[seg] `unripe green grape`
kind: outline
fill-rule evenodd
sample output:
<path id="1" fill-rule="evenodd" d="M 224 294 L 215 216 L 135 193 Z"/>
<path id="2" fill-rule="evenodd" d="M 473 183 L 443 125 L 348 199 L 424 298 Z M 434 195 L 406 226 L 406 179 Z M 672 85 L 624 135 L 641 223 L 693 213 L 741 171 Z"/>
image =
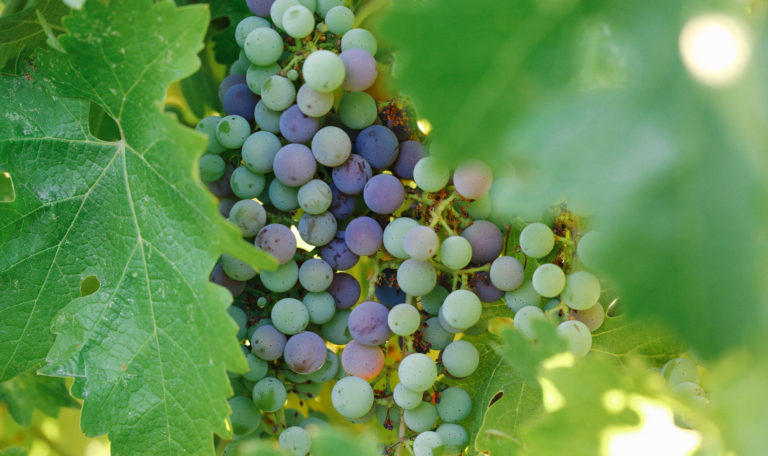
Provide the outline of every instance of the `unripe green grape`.
<path id="1" fill-rule="evenodd" d="M 349 92 L 343 96 L 339 104 L 338 111 L 343 124 L 352 129 L 363 129 L 373 124 L 377 116 L 377 110 L 376 103 L 372 96 L 365 92 Z"/>
<path id="2" fill-rule="evenodd" d="M 244 262 L 229 255 L 223 254 L 221 259 L 222 261 L 222 268 L 226 274 L 226 275 L 235 280 L 246 281 L 251 279 L 256 276 L 256 271 Z"/>
<path id="3" fill-rule="evenodd" d="M 546 316 L 540 308 L 531 306 L 525 306 L 516 313 L 514 317 L 514 327 L 527 339 L 532 340 L 536 339 L 536 334 L 534 330 L 532 322 L 535 320 L 546 320 Z"/>
<path id="4" fill-rule="evenodd" d="M 296 94 L 295 88 L 292 82 L 284 77 L 275 75 L 264 80 L 261 89 L 262 101 L 267 108 L 274 111 L 282 111 L 291 106 L 294 102 Z"/>
<path id="5" fill-rule="evenodd" d="M 265 377 L 268 371 L 269 366 L 267 362 L 257 357 L 251 353 L 247 353 L 246 358 L 249 368 L 248 372 L 244 373 L 243 376 L 246 380 L 254 382 L 258 381 Z"/>
<path id="6" fill-rule="evenodd" d="M 388 252 L 397 258 L 404 259 L 408 258 L 408 254 L 405 252 L 403 241 L 406 234 L 410 229 L 419 225 L 416 220 L 406 217 L 401 217 L 393 220 L 386 226 L 383 232 L 383 240 L 384 246 Z"/>
<path id="7" fill-rule="evenodd" d="M 278 28 L 283 29 L 282 19 L 286 11 L 290 8 L 294 6 L 301 5 L 301 1 L 300 3 L 299 0 L 275 0 L 270 8 L 270 17 L 272 21 Z"/>
<path id="8" fill-rule="evenodd" d="M 551 229 L 546 225 L 537 222 L 527 225 L 522 231 L 520 235 L 520 247 L 526 255 L 532 258 L 540 258 L 546 256 L 552 249 L 554 245 L 554 235 Z"/>
<path id="9" fill-rule="evenodd" d="M 447 372 L 454 377 L 459 378 L 463 378 L 469 376 L 476 370 L 479 363 L 479 354 L 476 348 L 469 342 L 465 340 L 457 340 L 447 345 L 443 350 L 441 357 L 441 361 Z"/>
<path id="10" fill-rule="evenodd" d="M 462 289 L 451 292 L 446 298 L 440 311 L 447 323 L 452 327 L 461 330 L 468 328 L 475 324 L 479 319 L 482 312 L 482 304 L 479 298 L 472 291 Z"/>
<path id="11" fill-rule="evenodd" d="M 275 303 L 270 316 L 274 327 L 284 334 L 289 335 L 294 335 L 304 330 L 309 323 L 309 313 L 305 305 L 300 301 L 294 298 L 284 298 Z"/>
<path id="12" fill-rule="evenodd" d="M 250 398 L 241 396 L 235 396 L 228 401 L 232 412 L 230 416 L 230 420 L 232 424 L 233 432 L 238 435 L 244 435 L 255 431 L 261 423 L 261 415 L 258 408 L 254 404 Z"/>
<path id="13" fill-rule="evenodd" d="M 403 414 L 403 418 L 406 425 L 409 429 L 415 432 L 422 432 L 434 429 L 438 415 L 436 407 L 432 404 L 428 402 L 421 402 L 418 406 L 412 409 L 405 410 Z"/>
<path id="14" fill-rule="evenodd" d="M 246 83 L 251 91 L 260 96 L 262 86 L 267 79 L 275 75 L 280 71 L 280 67 L 275 63 L 265 66 L 250 65 L 246 73 Z"/>
<path id="15" fill-rule="evenodd" d="M 283 51 L 283 41 L 279 33 L 270 28 L 264 27 L 260 27 L 251 31 L 244 40 L 243 51 L 252 64 L 260 66 L 266 66 L 274 64 L 279 58 Z"/>
<path id="16" fill-rule="evenodd" d="M 216 136 L 216 128 L 221 118 L 217 116 L 209 116 L 204 118 L 196 125 L 195 130 L 208 135 L 208 142 L 206 148 L 206 152 L 212 154 L 220 154 L 227 149 L 220 144 Z"/>
<path id="17" fill-rule="evenodd" d="M 292 260 L 282 265 L 278 266 L 278 268 L 272 271 L 261 271 L 260 278 L 263 285 L 269 290 L 277 293 L 286 292 L 295 286 L 298 280 L 298 273 L 299 269 L 295 261 Z"/>
<path id="18" fill-rule="evenodd" d="M 413 409 L 423 402 L 423 392 L 417 392 L 408 389 L 400 383 L 398 383 L 393 390 L 393 399 L 398 406 L 405 410 Z"/>
<path id="19" fill-rule="evenodd" d="M 282 382 L 274 377 L 265 377 L 257 382 L 254 386 L 252 392 L 253 403 L 261 410 L 267 412 L 274 412 L 283 407 L 287 398 L 287 392 Z"/>
<path id="20" fill-rule="evenodd" d="M 460 236 L 450 236 L 444 240 L 439 249 L 439 258 L 442 264 L 453 270 L 458 270 L 462 269 L 468 265 L 472 256 L 472 249 L 468 240 Z"/>
<path id="21" fill-rule="evenodd" d="M 306 456 L 309 452 L 311 443 L 309 435 L 303 428 L 295 426 L 290 426 L 281 432 L 278 439 L 278 443 L 280 450 L 288 453 L 293 456 Z"/>
<path id="22" fill-rule="evenodd" d="M 397 272 L 397 280 L 401 290 L 408 294 L 415 296 L 421 296 L 427 294 L 435 287 L 437 279 L 437 275 L 433 266 L 428 262 L 409 259 L 402 263 Z"/>
<path id="23" fill-rule="evenodd" d="M 685 358 L 674 358 L 666 363 L 662 369 L 662 374 L 672 388 L 680 383 L 687 382 L 698 383 L 700 379 L 697 365 L 689 359 Z"/>
<path id="24" fill-rule="evenodd" d="M 256 16 L 248 16 L 237 24 L 235 31 L 235 40 L 241 49 L 244 45 L 245 39 L 250 32 L 257 28 L 264 27 L 270 27 L 269 23 L 266 19 Z"/>
<path id="25" fill-rule="evenodd" d="M 589 272 L 584 271 L 580 271 L 569 275 L 566 280 L 566 284 L 561 296 L 562 301 L 571 308 L 578 310 L 583 310 L 588 309 L 595 305 L 599 299 L 601 291 L 600 284 L 597 278 Z"/>
<path id="26" fill-rule="evenodd" d="M 341 50 L 343 51 L 354 48 L 359 48 L 368 51 L 373 56 L 375 56 L 378 47 L 376 38 L 374 36 L 370 31 L 359 28 L 355 28 L 348 31 L 342 36 L 341 45 Z"/>
<path id="27" fill-rule="evenodd" d="M 286 10 L 282 17 L 282 26 L 288 35 L 297 39 L 301 39 L 311 34 L 315 25 L 314 17 L 311 11 L 302 5 L 298 5 L 290 7 Z"/>
<path id="28" fill-rule="evenodd" d="M 353 419 L 363 417 L 371 411 L 374 399 L 374 395 L 373 390 L 368 382 L 359 377 L 351 376 L 342 379 L 337 382 L 332 389 L 331 398 L 334 408 L 344 417 Z"/>
<path id="29" fill-rule="evenodd" d="M 408 336 L 414 333 L 419 328 L 421 321 L 420 315 L 417 309 L 411 305 L 406 303 L 395 305 L 388 313 L 388 325 L 391 331 L 396 334 L 402 336 Z"/>
<path id="30" fill-rule="evenodd" d="M 199 173 L 200 177 L 203 182 L 213 182 L 223 177 L 226 172 L 226 164 L 222 158 L 218 155 L 210 154 L 205 154 L 200 158 L 199 165 Z"/>
<path id="31" fill-rule="evenodd" d="M 248 319 L 246 313 L 240 308 L 234 305 L 230 305 L 227 310 L 228 313 L 238 326 L 238 330 L 237 337 L 240 341 L 244 338 L 247 333 L 247 321 Z"/>
<path id="32" fill-rule="evenodd" d="M 216 128 L 216 135 L 218 140 L 221 145 L 230 149 L 236 149 L 240 148 L 251 133 L 250 125 L 247 120 L 240 116 L 236 115 L 229 115 L 220 120 Z"/>
<path id="33" fill-rule="evenodd" d="M 556 329 L 559 336 L 566 340 L 569 350 L 577 357 L 583 357 L 588 353 L 591 348 L 592 340 L 592 336 L 590 331 L 582 322 L 575 320 L 568 320 L 559 324 Z"/>
<path id="34" fill-rule="evenodd" d="M 449 453 L 457 453 L 461 451 L 465 448 L 469 441 L 468 433 L 461 425 L 450 423 L 443 423 L 435 431 L 440 437 L 444 446 Z"/>
<path id="35" fill-rule="evenodd" d="M 421 301 L 422 309 L 431 315 L 437 315 L 445 299 L 449 294 L 448 290 L 438 284 L 434 289 L 427 294 L 421 297 Z"/>
<path id="36" fill-rule="evenodd" d="M 239 201 L 232 206 L 229 216 L 227 220 L 237 226 L 241 231 L 243 236 L 249 238 L 254 236 L 263 228 L 266 223 L 266 212 L 260 203 L 256 201 L 248 199 L 244 199 Z"/>
<path id="37" fill-rule="evenodd" d="M 433 360 L 426 355 L 419 353 L 411 353 L 402 360 L 398 369 L 399 378 L 404 387 L 414 391 L 425 391 L 433 385 L 437 377 L 437 369 Z"/>
<path id="38" fill-rule="evenodd" d="M 345 75 L 345 67 L 343 62 L 339 56 L 330 51 L 324 50 L 318 50 L 309 55 L 305 61 L 302 68 L 302 73 L 307 84 L 316 91 L 325 93 L 334 91 L 343 83 Z"/>
<path id="39" fill-rule="evenodd" d="M 234 170 L 230 178 L 230 186 L 233 192 L 238 198 L 245 199 L 249 199 L 254 198 L 260 195 L 264 189 L 266 184 L 266 179 L 262 174 L 254 173 L 244 166 L 240 166 Z"/>
<path id="40" fill-rule="evenodd" d="M 468 417 L 472 407 L 472 401 L 468 393 L 463 389 L 459 387 L 449 387 L 442 392 L 436 407 L 439 416 L 442 421 L 448 423 L 453 423 L 461 421 Z"/>
<path id="41" fill-rule="evenodd" d="M 413 441 L 413 450 L 414 456 L 432 456 L 444 446 L 444 444 L 440 435 L 433 431 L 426 431 L 418 434 Z"/>
<path id="42" fill-rule="evenodd" d="M 414 168 L 414 180 L 419 188 L 427 192 L 436 192 L 444 188 L 448 183 L 450 176 L 449 169 L 435 157 L 428 156 L 423 158 L 418 161 Z"/>
<path id="43" fill-rule="evenodd" d="M 565 287 L 566 281 L 565 275 L 561 268 L 554 264 L 548 263 L 539 266 L 534 272 L 532 279 L 533 286 L 537 293 L 544 297 L 551 298 L 560 294 Z"/>
<path id="44" fill-rule="evenodd" d="M 514 290 L 505 293 L 505 301 L 507 305 L 513 312 L 517 312 L 524 307 L 529 306 L 533 306 L 538 307 L 541 302 L 541 295 L 538 294 L 534 288 L 532 282 L 524 282 L 521 286 Z"/>
<path id="45" fill-rule="evenodd" d="M 353 28 L 355 18 L 354 14 L 350 9 L 343 6 L 337 6 L 330 9 L 325 16 L 325 20 L 329 31 L 335 34 L 342 35 Z"/>

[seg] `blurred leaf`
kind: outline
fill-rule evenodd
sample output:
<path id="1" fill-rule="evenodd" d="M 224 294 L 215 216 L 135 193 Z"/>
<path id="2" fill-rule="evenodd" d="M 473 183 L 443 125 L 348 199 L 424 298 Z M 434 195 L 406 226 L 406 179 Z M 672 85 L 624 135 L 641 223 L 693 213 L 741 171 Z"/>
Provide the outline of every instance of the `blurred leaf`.
<path id="1" fill-rule="evenodd" d="M 211 17 L 214 21 L 219 18 L 223 19 L 226 27 L 214 32 L 212 39 L 216 60 L 221 63 L 230 64 L 237 60 L 240 50 L 235 39 L 235 30 L 238 23 L 245 18 L 253 15 L 244 0 L 216 0 L 210 2 L 211 12 Z"/>
<path id="2" fill-rule="evenodd" d="M 601 354 L 616 360 L 623 365 L 629 357 L 640 357 L 652 364 L 658 364 L 663 363 L 687 350 L 668 329 L 648 319 L 636 319 L 626 315 L 616 317 L 606 316 L 603 325 L 592 334 L 592 353 Z"/>
<path id="3" fill-rule="evenodd" d="M 532 324 L 538 339 L 533 343 L 524 337 L 517 331 L 509 327 L 502 331 L 502 344 L 499 350 L 509 365 L 522 377 L 528 381 L 536 382 L 541 364 L 544 360 L 567 350 L 566 342 L 558 337 L 553 324 L 546 320 L 537 320 L 533 319 Z"/>
<path id="4" fill-rule="evenodd" d="M 201 65 L 197 72 L 179 82 L 181 90 L 187 105 L 194 115 L 199 119 L 205 117 L 208 112 L 215 110 L 221 110 L 221 103 L 218 96 L 218 89 L 220 77 L 214 70 L 215 61 L 207 45 L 206 48 L 198 55 L 201 61 Z"/>
<path id="5" fill-rule="evenodd" d="M 0 69 L 4 68 L 8 63 L 12 63 L 28 54 L 36 48 L 44 45 L 47 39 L 46 34 L 38 18 L 38 13 L 43 16 L 50 27 L 57 31 L 62 31 L 61 19 L 70 9 L 59 0 L 31 0 L 22 11 L 9 15 L 0 17 Z"/>
<path id="6" fill-rule="evenodd" d="M 22 448 L 18 447 L 12 447 L 0 452 L 0 455 L 5 456 L 25 456 L 27 455 L 26 451 Z"/>
<path id="7" fill-rule="evenodd" d="M 0 384 L 0 402 L 6 402 L 9 411 L 16 422 L 23 426 L 29 426 L 34 411 L 39 410 L 52 417 L 57 417 L 60 407 L 79 407 L 78 403 L 71 397 L 63 379 L 41 376 L 29 371 L 4 382 Z"/>
<path id="8" fill-rule="evenodd" d="M 356 435 L 344 430 L 329 427 L 320 429 L 317 433 L 311 435 L 312 439 L 312 445 L 311 454 L 314 456 L 331 456 L 344 455 L 367 456 L 378 456 L 382 454 L 376 443 L 377 439 L 365 433 Z"/>

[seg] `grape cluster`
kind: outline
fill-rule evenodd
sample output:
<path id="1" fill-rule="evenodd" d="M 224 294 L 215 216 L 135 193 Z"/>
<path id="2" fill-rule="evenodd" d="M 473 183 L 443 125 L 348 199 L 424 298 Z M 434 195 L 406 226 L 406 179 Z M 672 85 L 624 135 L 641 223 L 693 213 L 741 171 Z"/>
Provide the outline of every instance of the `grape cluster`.
<path id="1" fill-rule="evenodd" d="M 375 100 L 379 69 L 376 39 L 369 31 L 354 27 L 356 15 L 339 0 L 247 0 L 252 15 L 238 24 L 234 35 L 242 52 L 218 90 L 225 116 L 206 116 L 195 128 L 209 136 L 207 152 L 199 161 L 199 175 L 220 200 L 220 212 L 257 246 L 273 255 L 280 265 L 273 271 L 257 271 L 233 256 L 223 255 L 211 274 L 211 281 L 227 288 L 236 299 L 228 311 L 237 324 L 250 371 L 232 377 L 231 422 L 236 436 L 277 434 L 280 447 L 296 455 L 306 455 L 310 448 L 309 425 L 322 426 L 326 416 L 313 410 L 305 418 L 299 411 L 284 408 L 289 394 L 309 403 L 331 382 L 330 398 L 335 410 L 354 424 L 377 418 L 385 428 L 413 431 L 412 449 L 417 456 L 432 454 L 432 448 L 443 447 L 449 455 L 461 452 L 468 442 L 468 433 L 462 425 L 474 406 L 468 392 L 448 381 L 473 375 L 481 358 L 470 337 L 486 332 L 489 320 L 482 318 L 485 304 L 503 300 L 515 314 L 514 325 L 525 337 L 534 338 L 531 320 L 549 317 L 562 320 L 557 329 L 575 355 L 584 356 L 591 348 L 591 334 L 604 318 L 598 278 L 583 269 L 566 275 L 562 259 L 567 243 L 544 223 L 529 223 L 512 242 L 490 215 L 491 169 L 481 161 L 469 160 L 452 169 L 427 152 L 426 141 L 401 100 Z M 579 242 L 579 258 L 592 237 L 588 233 Z M 369 283 L 357 281 L 368 270 Z"/>

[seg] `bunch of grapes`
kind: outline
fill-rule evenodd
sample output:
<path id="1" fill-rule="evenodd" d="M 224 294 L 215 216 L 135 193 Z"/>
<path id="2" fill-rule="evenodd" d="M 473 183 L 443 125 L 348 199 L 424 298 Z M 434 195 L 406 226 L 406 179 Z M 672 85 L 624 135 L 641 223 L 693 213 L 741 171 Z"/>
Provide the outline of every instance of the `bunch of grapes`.
<path id="1" fill-rule="evenodd" d="M 354 28 L 355 14 L 339 0 L 247 0 L 252 15 L 237 25 L 235 36 L 242 51 L 218 91 L 226 117 L 203 118 L 196 128 L 209 136 L 206 154 L 200 159 L 200 176 L 220 199 L 220 212 L 257 246 L 273 255 L 279 263 L 277 270 L 258 272 L 235 257 L 224 255 L 211 274 L 212 281 L 227 288 L 236 299 L 229 312 L 237 324 L 250 371 L 230 377 L 235 395 L 230 401 L 235 436 L 278 435 L 279 446 L 296 455 L 306 455 L 310 448 L 309 426 L 323 426 L 326 416 L 313 410 L 306 416 L 283 407 L 291 393 L 310 405 L 330 382 L 332 407 L 352 423 L 376 420 L 403 436 L 396 444 L 410 443 L 416 456 L 431 455 L 433 448 L 444 447 L 449 455 L 461 452 L 468 443 L 468 432 L 460 423 L 469 416 L 473 405 L 467 390 L 446 383 L 473 375 L 481 359 L 477 349 L 464 335 L 479 335 L 489 328 L 483 313 L 485 305 L 503 300 L 515 314 L 514 325 L 525 337 L 534 338 L 531 321 L 549 317 L 559 321 L 558 331 L 575 355 L 584 356 L 591 348 L 591 333 L 603 322 L 599 279 L 583 269 L 566 276 L 565 270 L 574 269 L 574 231 L 560 227 L 558 236 L 546 223 L 529 223 L 510 242 L 511 227 L 490 220 L 490 191 L 493 181 L 491 169 L 479 160 L 462 163 L 453 170 L 427 152 L 426 141 L 402 100 L 375 100 L 379 70 L 376 38 L 366 29 Z M 587 234 L 577 248 L 588 250 L 591 236 Z M 368 283 L 357 281 L 367 273 Z"/>

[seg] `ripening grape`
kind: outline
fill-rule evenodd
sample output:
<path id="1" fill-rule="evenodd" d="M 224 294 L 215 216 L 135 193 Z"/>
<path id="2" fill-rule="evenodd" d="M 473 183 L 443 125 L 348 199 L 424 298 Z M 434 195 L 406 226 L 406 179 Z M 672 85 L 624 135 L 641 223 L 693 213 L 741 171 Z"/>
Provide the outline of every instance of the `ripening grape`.
<path id="1" fill-rule="evenodd" d="M 568 320 L 559 324 L 557 328 L 557 332 L 560 337 L 566 340 L 569 350 L 577 357 L 582 357 L 586 355 L 591 348 L 592 341 L 592 337 L 590 332 L 586 325 L 577 320 Z"/>
<path id="2" fill-rule="evenodd" d="M 593 332 L 601 326 L 605 318 L 605 311 L 600 303 L 598 302 L 593 306 L 584 310 L 571 309 L 571 315 L 577 320 L 583 323 Z"/>
<path id="3" fill-rule="evenodd" d="M 326 360 L 326 350 L 325 343 L 322 338 L 313 332 L 309 331 L 305 331 L 291 336 L 286 343 L 284 350 L 284 358 L 287 365 L 295 372 L 301 374 L 310 374 L 319 370 Z"/>
<path id="4" fill-rule="evenodd" d="M 548 263 L 539 266 L 534 272 L 532 279 L 532 284 L 537 293 L 544 297 L 550 298 L 559 295 L 565 287 L 566 283 L 566 278 L 564 273 L 561 268 L 554 264 Z"/>
<path id="5" fill-rule="evenodd" d="M 526 226 L 522 231 L 520 235 L 520 247 L 527 256 L 534 258 L 540 258 L 546 256 L 552 249 L 554 245 L 554 235 L 549 227 L 541 223 L 533 223 Z"/>
<path id="6" fill-rule="evenodd" d="M 471 262 L 477 264 L 485 264 L 494 260 L 501 252 L 503 248 L 504 242 L 502 234 L 498 227 L 493 223 L 483 220 L 477 220 L 462 232 L 461 236 L 467 240 L 471 246 L 472 252 Z"/>
<path id="7" fill-rule="evenodd" d="M 398 369 L 399 378 L 404 387 L 414 391 L 425 391 L 433 385 L 437 377 L 437 369 L 433 360 L 424 354 L 418 353 L 414 353 L 408 355 L 402 360 Z"/>
<path id="8" fill-rule="evenodd" d="M 309 453 L 311 444 L 309 435 L 303 428 L 295 426 L 291 426 L 282 431 L 279 436 L 278 441 L 280 450 L 288 453 L 293 456 L 305 456 Z"/>
<path id="9" fill-rule="evenodd" d="M 332 390 L 331 400 L 334 407 L 340 414 L 348 418 L 360 418 L 367 414 L 372 408 L 374 397 L 373 390 L 366 380 L 355 376 L 351 376 L 340 379 L 334 386 Z"/>
<path id="10" fill-rule="evenodd" d="M 271 361 L 281 357 L 286 343 L 286 338 L 284 334 L 279 331 L 272 325 L 265 325 L 256 329 L 250 339 L 251 349 L 255 355 L 264 360 Z"/>
<path id="11" fill-rule="evenodd" d="M 398 406 L 406 410 L 415 408 L 423 401 L 423 392 L 418 392 L 407 389 L 402 383 L 398 383 L 393 390 L 393 399 Z"/>
<path id="12" fill-rule="evenodd" d="M 524 270 L 522 264 L 515 258 L 508 256 L 502 256 L 493 261 L 489 273 L 490 280 L 493 285 L 500 290 L 505 291 L 511 291 L 517 288 L 523 283 L 524 277 Z"/>
<path id="13" fill-rule="evenodd" d="M 345 372 L 350 375 L 360 377 L 366 380 L 370 380 L 377 376 L 381 371 L 384 365 L 384 354 L 380 348 L 373 346 L 367 346 L 359 343 L 355 340 L 351 340 L 344 348 L 341 357 L 341 362 Z"/>
<path id="14" fill-rule="evenodd" d="M 589 272 L 584 271 L 580 271 L 569 275 L 566 280 L 566 284 L 561 296 L 562 301 L 571 308 L 578 310 L 585 310 L 595 305 L 599 299 L 601 291 L 600 284 L 597 278 Z"/>
<path id="15" fill-rule="evenodd" d="M 337 309 L 346 309 L 351 307 L 357 302 L 360 297 L 361 291 L 360 285 L 355 277 L 346 273 L 336 273 L 327 291 L 331 294 L 335 301 Z"/>
<path id="16" fill-rule="evenodd" d="M 252 392 L 253 403 L 260 409 L 265 412 L 274 412 L 282 408 L 287 398 L 287 392 L 282 382 L 274 377 L 267 377 L 258 381 L 253 387 Z"/>
<path id="17" fill-rule="evenodd" d="M 490 168 L 483 162 L 476 160 L 470 160 L 459 165 L 454 172 L 453 181 L 457 192 L 462 196 L 468 199 L 477 199 L 487 194 L 492 184 L 492 173 Z"/>
<path id="18" fill-rule="evenodd" d="M 411 228 L 419 226 L 418 222 L 416 220 L 406 217 L 400 217 L 393 220 L 384 228 L 383 235 L 383 243 L 388 252 L 397 258 L 404 259 L 409 256 L 404 247 L 404 237 Z"/>
<path id="19" fill-rule="evenodd" d="M 418 225 L 409 229 L 403 238 L 403 246 L 405 251 L 411 259 L 422 261 L 428 260 L 437 253 L 439 246 L 439 238 L 433 229 L 425 226 Z"/>
<path id="20" fill-rule="evenodd" d="M 357 342 L 364 345 L 371 346 L 379 345 L 386 341 L 390 335 L 388 324 L 388 309 L 383 305 L 379 303 L 371 301 L 364 301 L 353 308 L 348 321 L 348 325 L 350 333 Z"/>
<path id="21" fill-rule="evenodd" d="M 286 226 L 279 224 L 270 224 L 265 226 L 259 231 L 254 240 L 254 244 L 261 249 L 273 255 L 281 266 L 291 260 L 296 252 L 297 246 L 296 238 L 291 230 Z"/>
<path id="22" fill-rule="evenodd" d="M 440 435 L 433 431 L 425 431 L 418 434 L 413 441 L 413 450 L 414 456 L 431 456 L 435 455 L 433 451 L 441 448 L 444 444 Z"/>

